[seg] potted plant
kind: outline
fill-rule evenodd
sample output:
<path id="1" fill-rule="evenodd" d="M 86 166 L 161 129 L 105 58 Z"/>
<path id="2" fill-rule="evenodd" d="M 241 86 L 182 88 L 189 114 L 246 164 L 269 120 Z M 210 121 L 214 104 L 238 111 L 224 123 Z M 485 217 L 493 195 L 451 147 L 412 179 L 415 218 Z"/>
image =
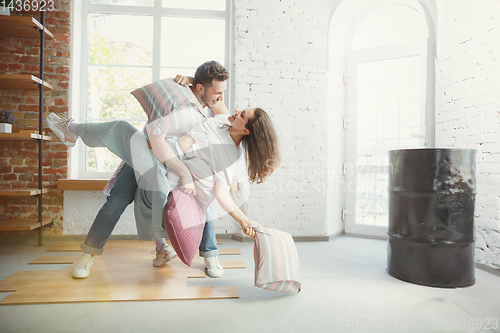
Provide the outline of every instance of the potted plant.
<path id="1" fill-rule="evenodd" d="M 7 110 L 4 110 L 0 111 L 0 133 L 12 133 L 12 125 L 16 120 L 15 116 L 14 116 L 12 111 Z"/>

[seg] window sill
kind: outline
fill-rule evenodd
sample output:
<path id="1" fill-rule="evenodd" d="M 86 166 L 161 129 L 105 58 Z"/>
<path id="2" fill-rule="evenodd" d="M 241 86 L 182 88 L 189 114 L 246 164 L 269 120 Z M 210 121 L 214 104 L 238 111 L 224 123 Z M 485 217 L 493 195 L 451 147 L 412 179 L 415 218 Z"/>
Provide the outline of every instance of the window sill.
<path id="1" fill-rule="evenodd" d="M 107 179 L 59 179 L 57 182 L 57 190 L 74 190 L 95 191 L 102 191 L 108 181 Z"/>
<path id="2" fill-rule="evenodd" d="M 57 189 L 65 191 L 66 190 L 73 190 L 94 191 L 102 191 L 108 181 L 107 179 L 59 179 L 57 182 Z M 238 190 L 238 185 L 237 181 L 233 180 L 231 184 L 230 191 L 234 192 Z"/>

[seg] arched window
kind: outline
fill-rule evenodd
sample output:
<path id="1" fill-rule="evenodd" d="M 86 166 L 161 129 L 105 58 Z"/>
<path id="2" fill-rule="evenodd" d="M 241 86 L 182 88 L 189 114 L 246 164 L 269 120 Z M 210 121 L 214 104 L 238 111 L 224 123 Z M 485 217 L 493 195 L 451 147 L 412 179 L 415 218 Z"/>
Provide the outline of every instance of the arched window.
<path id="1" fill-rule="evenodd" d="M 388 150 L 433 146 L 434 131 L 433 126 L 433 85 L 434 69 L 432 52 L 434 43 L 430 37 L 428 24 L 422 8 L 415 0 L 414 7 L 407 1 L 393 1 L 372 8 L 362 14 L 356 21 L 351 31 L 350 46 L 347 56 L 347 71 L 346 75 L 347 95 L 347 182 L 356 186 L 347 186 L 346 211 L 351 212 L 346 218 L 346 233 L 385 236 L 388 220 Z"/>

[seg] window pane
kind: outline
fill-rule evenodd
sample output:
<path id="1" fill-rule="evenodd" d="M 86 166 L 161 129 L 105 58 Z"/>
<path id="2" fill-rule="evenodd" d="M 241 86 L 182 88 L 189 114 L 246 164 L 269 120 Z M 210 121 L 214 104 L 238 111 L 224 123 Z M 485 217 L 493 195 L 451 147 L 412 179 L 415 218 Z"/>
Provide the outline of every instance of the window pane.
<path id="1" fill-rule="evenodd" d="M 147 68 L 120 67 L 116 66 L 111 67 L 107 66 L 94 66 L 89 68 L 88 85 L 87 118 L 94 119 L 145 119 L 146 116 L 142 108 L 135 98 L 129 93 L 132 91 L 146 84 L 151 82 L 152 70 Z"/>
<path id="2" fill-rule="evenodd" d="M 153 81 L 153 73 L 160 73 L 160 78 L 173 77 L 177 74 L 194 75 L 195 69 L 202 63 L 208 60 L 215 60 L 226 65 L 226 25 L 225 18 L 217 12 L 217 19 L 210 15 L 212 11 L 225 12 L 227 0 L 83 0 L 89 2 L 88 12 L 83 13 L 84 20 L 88 25 L 88 37 L 81 39 L 89 44 L 82 45 L 84 52 L 88 52 L 88 63 L 83 65 L 82 70 L 87 79 L 87 85 L 81 93 L 85 95 L 86 107 L 80 111 L 82 120 L 93 122 L 116 119 L 122 119 L 132 122 L 142 120 L 137 125 L 141 130 L 144 124 L 145 115 L 140 105 L 129 92 Z M 85 148 L 85 171 L 90 172 L 112 172 L 120 160 L 105 149 Z M 156 5 L 160 5 L 164 8 L 173 8 L 164 15 L 175 15 L 175 17 L 158 15 L 134 14 L 137 10 L 150 10 Z M 109 9 L 98 5 L 117 6 L 128 6 L 126 13 L 118 14 L 100 13 L 101 8 Z M 158 44 L 152 45 L 155 40 L 159 40 Z M 162 30 L 155 30 L 159 25 Z M 196 19 L 192 17 L 195 12 Z"/>
<path id="3" fill-rule="evenodd" d="M 419 56 L 377 61 L 358 64 L 357 115 L 358 130 L 357 135 L 358 148 L 356 164 L 387 165 L 387 151 L 392 149 L 405 148 L 412 148 L 421 146 L 422 125 L 423 117 L 422 113 L 421 76 L 421 64 Z"/>
<path id="4" fill-rule="evenodd" d="M 160 75 L 161 78 L 173 78 L 178 74 L 186 76 L 194 76 L 197 67 L 180 67 L 178 68 L 161 68 Z"/>
<path id="5" fill-rule="evenodd" d="M 161 52 L 161 66 L 169 68 L 188 67 L 197 67 L 204 62 L 210 60 L 215 60 L 223 64 L 225 63 L 225 20 L 207 19 L 175 18 L 163 18 L 162 27 L 162 40 L 165 41 L 162 45 Z"/>
<path id="6" fill-rule="evenodd" d="M 360 49 L 423 39 L 428 38 L 428 31 L 424 17 L 419 12 L 412 8 L 400 5 L 387 5 L 369 14 L 358 26 L 353 37 L 352 46 L 352 50 Z"/>
<path id="7" fill-rule="evenodd" d="M 163 0 L 162 4 L 163 7 L 174 8 L 195 9 L 212 10 L 225 10 L 225 0 L 209 0 L 211 1 L 203 0 L 188 0 L 190 1 L 182 0 Z"/>
<path id="8" fill-rule="evenodd" d="M 388 179 L 388 174 L 357 174 L 357 181 L 356 212 L 356 224 L 379 226 L 387 226 L 388 220 L 388 193 L 387 189 Z"/>
<path id="9" fill-rule="evenodd" d="M 154 4 L 154 0 L 89 0 L 87 1 L 91 4 L 99 4 L 118 5 L 139 6 L 153 6 Z"/>
<path id="10" fill-rule="evenodd" d="M 114 172 L 120 163 L 121 159 L 106 148 L 102 147 L 89 147 L 85 146 L 86 152 L 86 172 Z M 136 128 L 141 131 L 147 121 L 134 121 L 130 123 Z"/>
<path id="11" fill-rule="evenodd" d="M 152 17 L 142 16 L 121 15 L 107 14 L 89 14 L 89 64 L 117 64 L 140 65 L 151 65 L 152 61 L 152 49 L 153 42 L 152 37 L 153 21 Z"/>

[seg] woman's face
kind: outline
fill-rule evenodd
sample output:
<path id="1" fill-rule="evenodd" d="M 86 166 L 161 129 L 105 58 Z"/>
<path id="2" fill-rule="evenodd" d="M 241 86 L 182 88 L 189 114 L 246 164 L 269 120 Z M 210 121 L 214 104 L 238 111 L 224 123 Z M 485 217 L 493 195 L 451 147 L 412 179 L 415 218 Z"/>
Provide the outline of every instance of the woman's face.
<path id="1" fill-rule="evenodd" d="M 228 119 L 233 129 L 238 131 L 246 129 L 246 125 L 249 119 L 254 118 L 255 108 L 247 108 L 246 110 L 240 111 L 236 110 L 234 115 L 228 117 Z"/>

